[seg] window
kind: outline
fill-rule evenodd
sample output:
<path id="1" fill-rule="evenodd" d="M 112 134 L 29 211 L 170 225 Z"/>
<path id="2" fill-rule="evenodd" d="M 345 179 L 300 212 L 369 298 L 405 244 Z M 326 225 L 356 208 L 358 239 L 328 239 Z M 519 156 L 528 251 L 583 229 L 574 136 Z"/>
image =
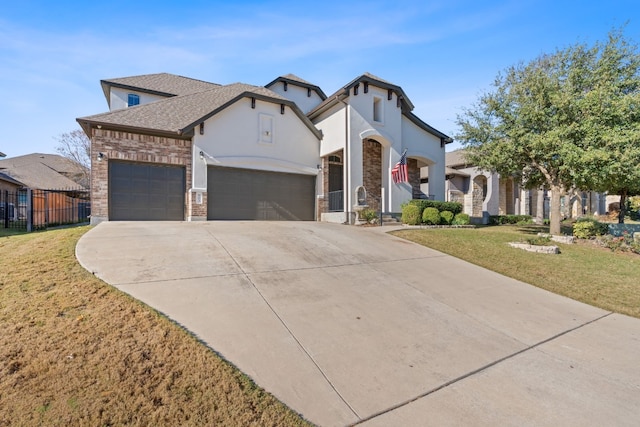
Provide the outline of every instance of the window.
<path id="1" fill-rule="evenodd" d="M 139 105 L 140 102 L 139 95 L 135 94 L 128 94 L 128 106 L 130 107 L 132 106 Z"/>
<path id="2" fill-rule="evenodd" d="M 382 122 L 383 114 L 383 110 L 382 112 L 383 107 L 381 98 L 374 97 L 373 104 L 373 120 L 376 122 Z"/>

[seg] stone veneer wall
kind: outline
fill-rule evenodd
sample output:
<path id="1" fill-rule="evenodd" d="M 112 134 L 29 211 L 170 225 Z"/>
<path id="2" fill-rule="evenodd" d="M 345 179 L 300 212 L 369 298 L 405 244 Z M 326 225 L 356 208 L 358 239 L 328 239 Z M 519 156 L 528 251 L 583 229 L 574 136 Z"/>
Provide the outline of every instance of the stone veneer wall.
<path id="1" fill-rule="evenodd" d="M 363 140 L 363 184 L 367 192 L 367 203 L 370 209 L 380 210 L 380 202 L 382 183 L 382 145 L 376 141 L 372 140 Z"/>
<path id="2" fill-rule="evenodd" d="M 421 190 L 420 185 L 420 170 L 417 159 L 407 159 L 407 163 L 409 183 L 412 188 L 412 199 L 418 199 L 422 198 L 424 194 Z"/>
<path id="3" fill-rule="evenodd" d="M 92 222 L 108 219 L 109 212 L 108 201 L 108 165 L 110 160 L 120 160 L 185 166 L 186 178 L 185 199 L 185 212 L 192 215 L 197 212 L 206 218 L 206 191 L 203 196 L 204 200 L 203 207 L 190 208 L 192 199 L 195 203 L 195 193 L 188 197 L 192 181 L 191 177 L 192 173 L 191 161 L 192 141 L 188 140 L 101 129 L 92 129 L 91 184 Z M 97 157 L 100 152 L 105 154 L 106 158 L 98 162 Z"/>
<path id="4" fill-rule="evenodd" d="M 473 185 L 472 194 L 472 217 L 483 217 L 483 203 L 485 195 L 483 186 L 487 178 L 482 175 L 479 175 L 474 178 L 472 185 Z"/>

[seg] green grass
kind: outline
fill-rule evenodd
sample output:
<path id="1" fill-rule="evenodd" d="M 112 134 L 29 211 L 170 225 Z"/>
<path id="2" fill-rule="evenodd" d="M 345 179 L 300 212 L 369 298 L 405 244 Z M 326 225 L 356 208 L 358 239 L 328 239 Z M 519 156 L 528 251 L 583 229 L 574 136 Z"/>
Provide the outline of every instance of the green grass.
<path id="1" fill-rule="evenodd" d="M 179 326 L 157 312 L 97 279 L 79 265 L 74 257 L 76 242 L 89 228 L 77 227 L 0 237 L 0 426 L 104 426 L 109 425 L 162 426 L 304 426 L 309 424 Z"/>
<path id="2" fill-rule="evenodd" d="M 588 243 L 570 245 L 566 244 L 557 244 L 562 252 L 558 255 L 537 254 L 510 247 L 507 243 L 523 241 L 547 229 L 537 226 L 497 226 L 472 229 L 435 229 L 403 230 L 392 233 L 397 236 L 454 256 L 505 275 L 564 296 L 611 311 L 640 318 L 640 256 L 627 253 L 615 253 Z"/>

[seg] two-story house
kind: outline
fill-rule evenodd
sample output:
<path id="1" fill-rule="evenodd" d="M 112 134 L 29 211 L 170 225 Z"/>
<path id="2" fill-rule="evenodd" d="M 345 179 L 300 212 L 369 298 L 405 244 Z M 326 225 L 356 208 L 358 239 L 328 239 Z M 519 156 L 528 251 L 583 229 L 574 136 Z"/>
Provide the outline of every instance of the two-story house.
<path id="1" fill-rule="evenodd" d="M 203 220 L 226 219 L 355 221 L 355 211 L 365 205 L 385 213 L 400 213 L 402 203 L 415 196 L 445 200 L 445 145 L 452 139 L 428 125 L 412 113 L 413 105 L 400 87 L 367 73 L 349 83 L 328 97 L 319 87 L 293 75 L 282 76 L 262 87 L 239 83 L 221 85 L 163 73 L 104 80 L 100 82 L 111 111 L 77 119 L 92 142 L 92 223 L 108 220 Z M 408 182 L 394 183 L 390 172 L 406 151 Z M 428 177 L 427 194 L 421 194 L 421 174 Z"/>

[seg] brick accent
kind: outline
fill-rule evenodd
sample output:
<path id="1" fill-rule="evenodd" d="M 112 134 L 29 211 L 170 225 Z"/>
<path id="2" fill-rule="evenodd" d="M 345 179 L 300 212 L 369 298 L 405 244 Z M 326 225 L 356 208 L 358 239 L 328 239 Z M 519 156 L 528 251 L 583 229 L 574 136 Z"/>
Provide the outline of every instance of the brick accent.
<path id="1" fill-rule="evenodd" d="M 155 136 L 93 128 L 92 133 L 91 185 L 92 216 L 101 219 L 108 219 L 109 212 L 108 205 L 108 165 L 110 160 L 121 160 L 185 166 L 186 172 L 185 205 L 185 213 L 190 211 L 191 199 L 188 195 L 192 180 L 191 156 L 192 144 L 191 140 Z M 106 158 L 101 161 L 97 160 L 98 153 L 104 153 Z M 206 200 L 204 206 L 206 218 Z"/>
<path id="2" fill-rule="evenodd" d="M 188 207 L 188 220 L 199 219 L 206 220 L 208 212 L 207 207 L 207 200 L 208 193 L 205 191 L 195 191 L 190 193 L 190 203 Z M 200 193 L 202 198 L 200 205 L 197 202 L 198 193 Z"/>
<path id="3" fill-rule="evenodd" d="M 379 201 L 381 196 L 382 180 L 382 145 L 376 141 L 372 140 L 363 140 L 362 144 L 363 158 L 363 184 L 367 192 L 367 203 L 371 209 L 380 210 L 380 205 Z"/>

